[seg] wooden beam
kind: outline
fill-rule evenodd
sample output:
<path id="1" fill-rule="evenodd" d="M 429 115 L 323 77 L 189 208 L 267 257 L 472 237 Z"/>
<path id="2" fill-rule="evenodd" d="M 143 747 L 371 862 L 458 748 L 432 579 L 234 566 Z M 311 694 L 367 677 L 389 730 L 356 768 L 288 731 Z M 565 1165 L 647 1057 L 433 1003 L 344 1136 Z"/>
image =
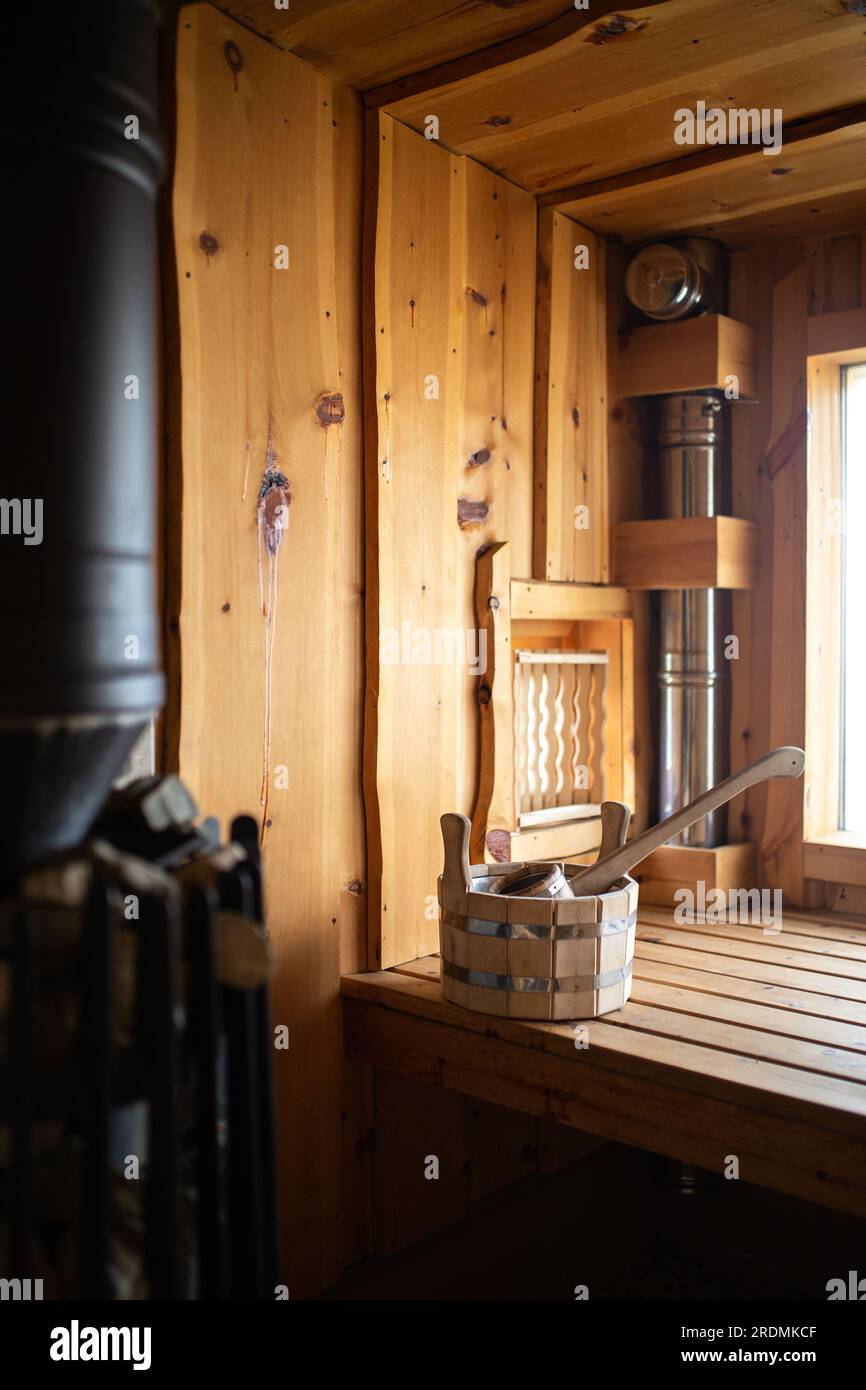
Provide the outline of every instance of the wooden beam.
<path id="1" fill-rule="evenodd" d="M 693 153 L 605 177 L 539 193 L 538 204 L 540 208 L 554 208 L 578 219 L 587 215 L 586 205 L 597 200 L 599 209 L 604 208 L 604 201 L 617 193 L 628 191 L 636 199 L 646 199 L 660 191 L 660 186 L 672 178 L 678 179 L 678 188 L 684 188 L 690 176 L 701 174 L 717 175 L 728 172 L 726 166 L 734 164 L 733 174 L 740 176 L 750 162 L 766 161 L 766 157 L 752 146 L 729 144 L 703 147 Z M 794 121 L 783 127 L 782 151 L 790 151 L 821 136 L 839 133 L 858 139 L 866 122 L 866 103 L 860 103 L 845 108 Z"/>
<path id="2" fill-rule="evenodd" d="M 404 99 L 417 96 L 535 55 L 592 25 L 603 32 L 603 22 L 609 15 L 619 19 L 622 7 L 618 0 L 594 0 L 589 10 L 579 10 L 573 6 L 546 24 L 512 36 L 499 42 L 365 91 L 364 101 L 368 106 L 379 108 Z M 664 3 L 668 0 L 641 0 L 641 11 Z M 611 37 L 616 30 L 612 25 Z"/>
<path id="3" fill-rule="evenodd" d="M 575 217 L 609 240 L 633 242 L 639 239 L 677 234 L 709 235 L 736 249 L 763 241 L 850 231 L 866 222 L 866 106 L 860 105 L 788 128 L 778 158 L 770 159 L 749 146 L 719 146 L 657 165 L 543 196 L 544 201 Z"/>

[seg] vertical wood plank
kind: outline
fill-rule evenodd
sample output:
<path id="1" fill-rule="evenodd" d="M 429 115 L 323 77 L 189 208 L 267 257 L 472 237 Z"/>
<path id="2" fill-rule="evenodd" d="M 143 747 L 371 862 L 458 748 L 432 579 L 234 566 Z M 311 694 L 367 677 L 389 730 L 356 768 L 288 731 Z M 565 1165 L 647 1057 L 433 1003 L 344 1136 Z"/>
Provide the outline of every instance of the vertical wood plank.
<path id="1" fill-rule="evenodd" d="M 457 496 L 478 504 L 479 521 L 459 529 L 458 578 L 461 628 L 468 633 L 475 625 L 475 558 L 486 544 L 508 540 L 513 575 L 530 576 L 532 539 L 532 437 L 536 211 L 534 197 L 469 159 L 459 160 L 465 187 L 453 236 L 464 245 L 464 280 L 453 288 L 464 309 L 463 379 L 459 387 L 460 433 L 457 479 Z M 472 671 L 463 666 L 459 721 L 457 804 L 461 810 L 472 806 L 479 776 L 477 680 Z"/>
<path id="2" fill-rule="evenodd" d="M 730 314 L 755 328 L 762 348 L 758 355 L 758 401 L 754 406 L 730 409 L 732 481 L 731 488 L 732 514 L 758 522 L 762 539 L 757 584 L 752 590 L 735 591 L 731 596 L 732 631 L 739 641 L 739 658 L 731 664 L 730 760 L 733 773 L 771 747 L 769 684 L 766 670 L 772 629 L 773 582 L 772 575 L 773 494 L 764 459 L 771 429 L 772 379 L 772 319 L 776 256 L 775 247 L 761 247 L 731 257 L 729 279 Z M 728 832 L 730 840 L 762 840 L 766 811 L 768 783 L 752 788 L 729 805 Z"/>
<path id="3" fill-rule="evenodd" d="M 363 876 L 363 823 L 359 805 L 357 675 L 360 652 L 360 370 L 358 339 L 360 112 L 356 96 L 202 4 L 180 11 L 177 76 L 178 126 L 173 212 L 178 281 L 182 394 L 182 543 L 180 771 L 204 811 L 226 821 L 237 812 L 267 813 L 264 846 L 266 907 L 274 955 L 273 1022 L 288 1026 L 290 1047 L 275 1054 L 283 1265 L 293 1298 L 318 1290 L 340 1277 L 340 939 L 356 940 Z M 265 748 L 265 632 L 259 576 L 258 494 L 268 468 L 282 471 L 292 497 L 274 578 L 270 749 Z M 342 423 L 321 424 L 315 406 L 324 392 L 342 398 Z M 287 248 L 288 268 L 275 268 L 280 246 Z"/>
<path id="4" fill-rule="evenodd" d="M 773 621 L 770 646 L 770 745 L 805 744 L 805 731 L 806 495 L 806 370 L 809 287 L 808 265 L 803 264 L 776 284 L 773 297 L 772 428 L 766 463 L 773 494 Z M 761 854 L 771 885 L 781 887 L 787 901 L 803 902 L 802 842 L 803 834 L 803 787 L 801 782 L 775 779 L 768 784 L 766 820 L 761 845 Z"/>
<path id="5" fill-rule="evenodd" d="M 464 278 L 464 248 L 452 236 L 452 205 L 462 196 L 460 163 L 434 142 L 427 141 L 382 115 L 369 118 L 378 153 L 374 209 L 367 208 L 376 240 L 365 251 L 373 259 L 364 330 L 373 337 L 373 360 L 366 378 L 375 391 L 375 433 L 367 449 L 367 696 L 365 742 L 365 791 L 368 810 L 370 963 L 386 967 L 436 950 L 436 915 L 425 916 L 425 898 L 435 894 L 440 857 L 439 814 L 457 809 L 458 712 L 464 672 L 454 660 L 432 664 L 433 631 L 456 633 L 459 621 L 457 465 L 460 429 L 464 302 L 453 290 Z"/>
<path id="6" fill-rule="evenodd" d="M 607 374 L 607 334 L 605 300 L 605 245 L 599 238 L 563 214 L 544 208 L 539 212 L 536 314 L 535 493 L 533 572 L 536 578 L 602 583 L 608 581 Z"/>
<path id="7" fill-rule="evenodd" d="M 369 961 L 388 967 L 436 950 L 435 888 L 442 861 L 438 822 L 443 811 L 471 812 L 478 777 L 477 638 L 474 598 L 476 552 L 494 540 L 508 540 L 513 555 L 529 564 L 531 475 L 533 199 L 381 114 L 369 116 L 365 252 L 367 584 L 367 683 L 364 770 L 369 852 Z"/>

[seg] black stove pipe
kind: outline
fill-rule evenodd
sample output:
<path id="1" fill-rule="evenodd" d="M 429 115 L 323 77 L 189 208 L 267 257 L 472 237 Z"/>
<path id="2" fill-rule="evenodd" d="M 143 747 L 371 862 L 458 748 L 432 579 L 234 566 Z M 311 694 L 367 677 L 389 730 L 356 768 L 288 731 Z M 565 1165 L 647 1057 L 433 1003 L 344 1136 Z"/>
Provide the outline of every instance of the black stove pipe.
<path id="1" fill-rule="evenodd" d="M 157 193 L 163 164 L 157 107 L 158 6 L 152 0 L 95 0 L 63 7 L 46 29 L 46 10 L 29 5 L 8 24 L 3 38 L 16 76 L 4 100 L 2 143 L 5 167 L 6 302 L 3 320 L 11 361 L 4 375 L 9 391 L 4 418 L 0 503 L 0 878 L 4 882 L 48 850 L 73 844 L 85 834 L 134 741 L 163 700 L 155 564 L 159 394 Z"/>

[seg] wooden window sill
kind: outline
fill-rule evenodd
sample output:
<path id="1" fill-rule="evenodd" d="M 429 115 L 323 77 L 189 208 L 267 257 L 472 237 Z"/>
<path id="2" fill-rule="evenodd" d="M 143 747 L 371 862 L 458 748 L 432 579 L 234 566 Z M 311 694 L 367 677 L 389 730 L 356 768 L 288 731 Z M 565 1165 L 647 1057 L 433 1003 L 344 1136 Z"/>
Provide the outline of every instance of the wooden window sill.
<path id="1" fill-rule="evenodd" d="M 843 885 L 866 886 L 866 839 L 851 832 L 841 831 L 823 836 L 813 837 L 803 843 L 803 871 L 805 877 Z"/>
<path id="2" fill-rule="evenodd" d="M 740 1178 L 861 1215 L 866 1215 L 866 1172 L 862 1159 L 866 1130 L 866 927 L 844 926 L 824 916 L 787 912 L 782 933 L 768 936 L 759 926 L 674 925 L 671 912 L 645 907 L 639 913 L 632 997 L 624 1009 L 580 1025 L 589 1046 L 577 1048 L 575 1023 L 537 1023 L 471 1013 L 443 1000 L 438 956 L 431 956 L 388 970 L 343 978 L 344 1049 L 349 1057 L 473 1096 L 721 1172 L 730 1154 L 738 1156 Z"/>

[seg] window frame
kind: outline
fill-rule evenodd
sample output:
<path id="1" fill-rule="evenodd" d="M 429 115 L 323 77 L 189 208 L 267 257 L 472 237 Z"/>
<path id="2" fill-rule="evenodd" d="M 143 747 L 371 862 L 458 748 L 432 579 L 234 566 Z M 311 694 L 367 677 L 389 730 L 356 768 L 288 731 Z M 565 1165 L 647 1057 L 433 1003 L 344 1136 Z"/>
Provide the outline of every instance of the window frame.
<path id="1" fill-rule="evenodd" d="M 802 877 L 837 885 L 866 886 L 866 833 L 840 830 L 843 726 L 842 684 L 844 527 L 835 530 L 828 525 L 828 507 L 837 503 L 843 495 L 843 371 L 846 366 L 866 362 L 866 314 L 820 314 L 809 320 L 808 344 L 824 349 L 806 356 L 807 397 L 805 611 L 806 637 L 805 726 L 807 764 L 803 788 Z M 835 336 L 840 345 L 829 347 Z"/>

